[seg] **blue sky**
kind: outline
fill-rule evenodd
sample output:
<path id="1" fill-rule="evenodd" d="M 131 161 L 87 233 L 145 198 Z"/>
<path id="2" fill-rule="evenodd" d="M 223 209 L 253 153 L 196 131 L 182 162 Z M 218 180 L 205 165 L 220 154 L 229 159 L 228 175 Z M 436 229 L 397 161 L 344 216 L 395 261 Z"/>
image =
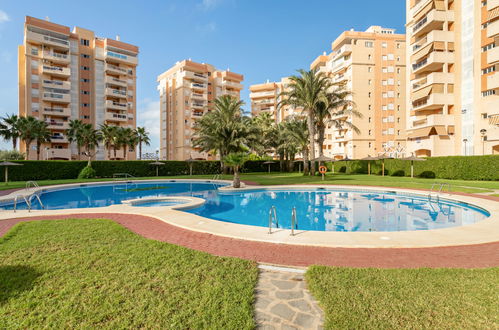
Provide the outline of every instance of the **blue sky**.
<path id="1" fill-rule="evenodd" d="M 154 151 L 159 143 L 158 130 L 159 104 L 156 88 L 156 77 L 179 60 L 190 58 L 195 61 L 210 63 L 221 69 L 229 69 L 245 76 L 242 97 L 249 109 L 248 85 L 271 80 L 278 80 L 300 68 L 308 68 L 313 59 L 325 51 L 329 52 L 331 43 L 342 31 L 350 29 L 363 30 L 372 25 L 396 28 L 399 33 L 404 33 L 405 15 L 405 0 L 352 0 L 348 1 L 328 0 L 318 1 L 308 0 L 142 0 L 102 1 L 86 0 L 81 7 L 73 6 L 71 1 L 30 1 L 0 0 L 0 116 L 17 112 L 18 107 L 17 90 L 17 45 L 22 44 L 24 15 L 42 18 L 49 17 L 52 22 L 69 26 L 78 26 L 95 31 L 98 36 L 113 38 L 119 34 L 122 41 L 138 45 L 140 49 L 137 86 L 138 124 L 146 127 L 151 131 L 153 143 L 149 149 Z M 8 144 L 2 143 L 0 148 L 5 149 Z"/>

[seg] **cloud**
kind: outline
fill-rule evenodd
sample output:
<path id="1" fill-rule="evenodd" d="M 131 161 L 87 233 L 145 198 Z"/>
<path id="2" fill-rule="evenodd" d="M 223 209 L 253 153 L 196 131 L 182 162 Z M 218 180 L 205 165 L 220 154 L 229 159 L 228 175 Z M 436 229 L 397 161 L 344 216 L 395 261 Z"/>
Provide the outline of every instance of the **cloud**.
<path id="1" fill-rule="evenodd" d="M 202 2 L 198 4 L 198 8 L 202 9 L 203 10 L 211 10 L 223 3 L 223 0 L 202 0 Z"/>
<path id="2" fill-rule="evenodd" d="M 160 137 L 160 102 L 149 99 L 145 99 L 140 101 L 138 105 L 137 120 L 137 126 L 145 127 L 150 134 L 151 146 L 145 146 L 143 152 L 147 151 L 151 152 L 159 147 Z"/>
<path id="3" fill-rule="evenodd" d="M 5 12 L 2 10 L 0 10 L 0 24 L 3 23 L 10 21 L 10 19 L 6 12 Z"/>
<path id="4" fill-rule="evenodd" d="M 211 22 L 209 23 L 204 25 L 200 25 L 196 27 L 197 32 L 205 35 L 206 34 L 215 32 L 217 30 L 217 26 L 215 22 Z"/>

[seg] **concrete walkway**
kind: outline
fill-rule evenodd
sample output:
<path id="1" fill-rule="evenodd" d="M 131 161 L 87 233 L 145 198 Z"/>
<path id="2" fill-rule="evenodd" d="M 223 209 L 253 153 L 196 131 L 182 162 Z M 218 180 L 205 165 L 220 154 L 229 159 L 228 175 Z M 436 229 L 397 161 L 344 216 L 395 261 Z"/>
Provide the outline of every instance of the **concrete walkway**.
<path id="1" fill-rule="evenodd" d="M 259 277 L 255 292 L 256 299 L 255 306 L 255 320 L 259 329 L 322 329 L 323 319 L 323 313 L 315 300 L 307 289 L 304 277 L 304 270 L 259 265 L 260 270 Z"/>

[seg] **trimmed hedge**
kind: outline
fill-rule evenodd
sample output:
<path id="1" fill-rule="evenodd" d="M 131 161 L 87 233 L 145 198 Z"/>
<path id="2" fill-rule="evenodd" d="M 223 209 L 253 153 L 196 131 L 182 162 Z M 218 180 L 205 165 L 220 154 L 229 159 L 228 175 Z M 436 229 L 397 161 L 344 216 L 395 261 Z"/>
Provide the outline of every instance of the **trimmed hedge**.
<path id="1" fill-rule="evenodd" d="M 488 155 L 484 156 L 460 156 L 434 157 L 426 158 L 426 161 L 414 161 L 414 175 L 418 177 L 464 180 L 486 180 L 495 181 L 499 180 L 499 155 Z M 410 161 L 406 161 L 398 159 L 385 159 L 385 175 L 400 176 L 410 176 Z M 340 172 L 343 168 L 347 174 L 367 174 L 368 161 L 340 161 L 333 163 L 336 172 Z M 382 160 L 377 161 L 371 161 L 371 174 L 381 174 Z"/>

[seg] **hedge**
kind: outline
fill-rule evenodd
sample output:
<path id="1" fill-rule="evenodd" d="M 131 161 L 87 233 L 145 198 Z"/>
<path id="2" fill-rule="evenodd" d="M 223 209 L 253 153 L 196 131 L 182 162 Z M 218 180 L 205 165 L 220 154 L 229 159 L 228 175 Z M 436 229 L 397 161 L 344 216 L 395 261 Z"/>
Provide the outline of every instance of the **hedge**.
<path id="1" fill-rule="evenodd" d="M 414 161 L 414 175 L 418 177 L 465 180 L 488 180 L 495 181 L 499 180 L 499 155 L 488 155 L 484 156 L 460 156 L 434 157 L 426 158 L 426 161 Z M 367 174 L 368 161 L 340 161 L 333 163 L 335 171 L 350 174 Z M 410 161 L 406 161 L 398 159 L 385 159 L 385 175 L 398 176 L 410 176 Z M 371 161 L 371 174 L 381 174 L 382 160 Z"/>

